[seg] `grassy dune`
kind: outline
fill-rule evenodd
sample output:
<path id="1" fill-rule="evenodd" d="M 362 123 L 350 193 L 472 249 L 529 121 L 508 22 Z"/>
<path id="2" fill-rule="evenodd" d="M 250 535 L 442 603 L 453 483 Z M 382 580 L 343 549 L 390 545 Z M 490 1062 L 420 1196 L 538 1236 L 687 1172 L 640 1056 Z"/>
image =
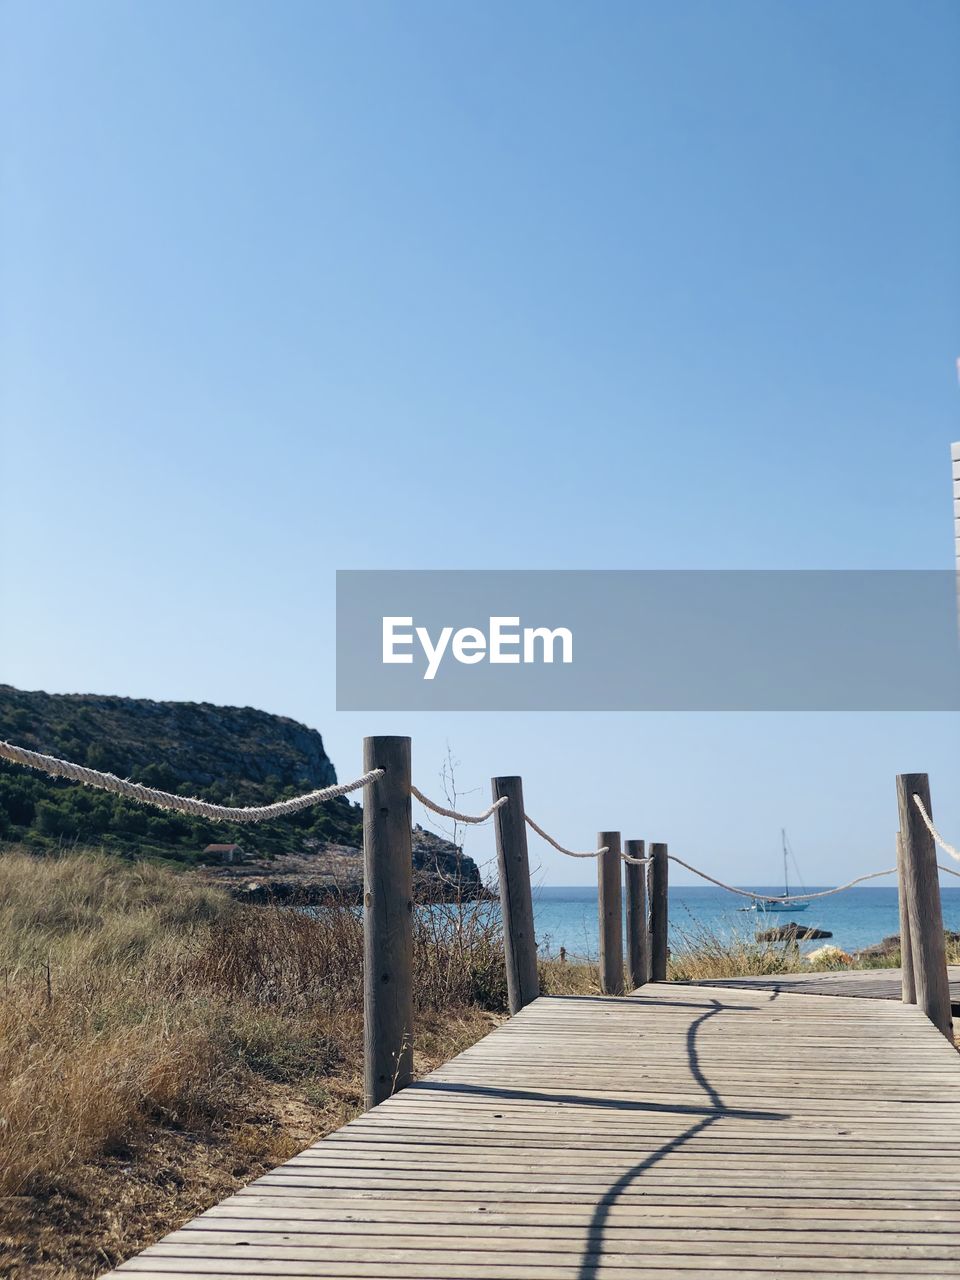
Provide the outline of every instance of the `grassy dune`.
<path id="1" fill-rule="evenodd" d="M 12 850 L 0 860 L 0 1274 L 49 1280 L 92 1276 L 358 1113 L 362 1095 L 362 932 L 356 915 L 346 907 L 311 916 L 281 908 L 240 906 L 222 893 L 166 869 L 89 854 L 48 860 Z M 416 933 L 417 1070 L 429 1070 L 486 1033 L 506 1008 L 501 936 L 488 904 L 479 904 L 419 924 Z"/>
<path id="2" fill-rule="evenodd" d="M 38 857 L 13 849 L 0 855 L 0 1274 L 18 1280 L 88 1280 L 359 1113 L 362 1099 L 362 927 L 348 906 L 311 915 L 283 907 L 243 906 L 195 878 L 146 863 L 131 863 L 92 853 L 58 858 Z M 502 939 L 494 910 L 484 902 L 423 914 L 415 929 L 416 1070 L 422 1074 L 474 1042 L 502 1018 L 507 1008 Z M 694 931 L 673 952 L 670 977 L 680 979 L 783 973 L 808 968 L 792 944 L 726 941 Z M 574 994 L 598 991 L 597 966 L 548 961 L 540 971 L 545 992 Z"/>

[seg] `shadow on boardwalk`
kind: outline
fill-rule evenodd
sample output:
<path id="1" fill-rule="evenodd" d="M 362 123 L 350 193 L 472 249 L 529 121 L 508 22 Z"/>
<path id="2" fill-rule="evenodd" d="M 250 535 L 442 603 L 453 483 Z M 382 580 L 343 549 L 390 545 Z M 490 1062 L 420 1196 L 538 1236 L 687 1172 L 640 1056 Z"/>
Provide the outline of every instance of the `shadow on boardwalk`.
<path id="1" fill-rule="evenodd" d="M 787 1118 L 785 1114 L 770 1112 L 745 1112 L 726 1107 L 721 1096 L 706 1077 L 701 1065 L 697 1048 L 697 1034 L 704 1024 L 727 1008 L 716 1000 L 712 1000 L 709 1008 L 690 1024 L 687 1034 L 687 1053 L 691 1074 L 709 1099 L 709 1108 L 701 1111 L 701 1119 L 627 1171 L 613 1184 L 598 1203 L 589 1226 L 587 1248 L 582 1260 L 577 1280 L 595 1280 L 602 1260 L 605 1227 L 611 1210 L 623 1192 L 649 1170 L 690 1141 L 704 1132 L 722 1118 L 733 1117 L 779 1121 Z M 679 1111 L 693 1112 L 693 1108 L 673 1108 Z"/>
<path id="2" fill-rule="evenodd" d="M 722 1119 L 730 1118 L 777 1122 L 790 1118 L 786 1113 L 728 1108 L 702 1069 L 697 1046 L 697 1035 L 706 1022 L 724 1012 L 735 1014 L 745 1011 L 743 1006 L 729 1006 L 716 999 L 709 999 L 703 1005 L 657 1000 L 656 1005 L 661 1009 L 666 1004 L 685 1009 L 700 1008 L 704 1011 L 691 1023 L 686 1036 L 687 1056 L 691 1075 L 707 1097 L 704 1105 L 654 1103 L 566 1094 L 460 1083 L 424 1082 L 409 1088 L 524 1101 L 542 1101 L 627 1112 L 668 1113 L 698 1117 L 693 1124 L 622 1174 L 598 1202 L 588 1227 L 585 1248 L 578 1272 L 578 1280 L 595 1280 L 603 1260 L 604 1233 L 611 1210 L 624 1191 L 651 1169 Z M 615 1001 L 608 997 L 559 997 L 580 1000 Z M 646 1004 L 642 997 L 631 997 L 631 1003 Z M 776 989 L 770 997 L 774 1001 L 780 993 Z"/>

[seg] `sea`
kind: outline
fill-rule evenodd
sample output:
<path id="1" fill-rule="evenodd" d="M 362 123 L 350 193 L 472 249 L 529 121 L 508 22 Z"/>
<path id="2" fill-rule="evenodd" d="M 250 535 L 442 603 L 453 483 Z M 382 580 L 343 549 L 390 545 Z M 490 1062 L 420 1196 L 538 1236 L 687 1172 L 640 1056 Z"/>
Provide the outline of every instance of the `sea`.
<path id="1" fill-rule="evenodd" d="M 669 941 L 672 950 L 695 947 L 699 936 L 707 934 L 726 940 L 753 940 L 758 929 L 793 921 L 831 932 L 830 944 L 852 953 L 900 932 L 897 886 L 858 887 L 818 901 L 799 913 L 763 913 L 739 910 L 745 901 L 713 886 L 669 886 Z M 534 911 L 537 942 L 541 956 L 557 956 L 562 946 L 571 959 L 596 959 L 599 950 L 597 889 L 592 886 L 552 887 L 534 887 Z M 960 933 L 960 886 L 941 888 L 944 927 Z M 747 885 L 754 892 L 775 895 L 782 892 L 782 887 Z M 826 944 L 824 940 L 801 944 L 804 952 Z M 805 891 L 816 892 L 815 885 Z"/>

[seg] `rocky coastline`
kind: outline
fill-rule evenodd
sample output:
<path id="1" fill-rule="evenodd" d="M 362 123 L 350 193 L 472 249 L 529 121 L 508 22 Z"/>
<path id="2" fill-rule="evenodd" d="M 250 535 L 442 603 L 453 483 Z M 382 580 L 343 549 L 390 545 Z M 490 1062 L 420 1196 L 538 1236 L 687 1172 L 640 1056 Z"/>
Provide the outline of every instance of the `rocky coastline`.
<path id="1" fill-rule="evenodd" d="M 198 876 L 225 889 L 239 901 L 258 904 L 275 902 L 314 905 L 361 902 L 363 890 L 363 856 L 360 847 L 314 840 L 300 852 L 273 859 L 245 857 L 235 863 L 202 865 L 196 870 Z M 414 895 L 418 902 L 443 902 L 493 900 L 497 895 L 483 883 L 476 863 L 449 842 L 417 825 L 413 832 Z"/>
<path id="2" fill-rule="evenodd" d="M 0 844 L 56 854 L 65 847 L 98 849 L 126 860 L 162 861 L 224 887 L 239 900 L 316 902 L 360 899 L 362 892 L 362 807 L 346 796 L 258 826 L 221 822 L 151 808 L 95 790 L 0 762 Z M 94 694 L 49 694 L 0 684 L 0 738 L 162 790 L 192 795 L 230 806 L 263 805 L 293 794 L 327 787 L 339 779 L 319 732 L 288 717 L 250 708 L 186 702 L 164 702 Z M 414 834 L 415 886 L 419 902 L 485 897 L 478 866 L 451 842 L 418 826 Z"/>
<path id="3" fill-rule="evenodd" d="M 887 936 L 879 942 L 871 945 L 856 952 L 856 961 L 880 965 L 886 963 L 891 965 L 900 953 L 900 934 Z M 960 945 L 960 933 L 947 930 L 945 934 L 945 941 L 948 947 Z"/>

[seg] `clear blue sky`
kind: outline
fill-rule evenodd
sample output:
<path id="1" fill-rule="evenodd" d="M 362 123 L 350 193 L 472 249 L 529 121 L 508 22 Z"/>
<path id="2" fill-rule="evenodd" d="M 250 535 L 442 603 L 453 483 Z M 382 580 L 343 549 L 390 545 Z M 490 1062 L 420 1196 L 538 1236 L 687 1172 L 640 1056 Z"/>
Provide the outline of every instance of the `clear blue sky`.
<path id="1" fill-rule="evenodd" d="M 956 716 L 339 715 L 334 711 L 333 613 L 335 568 L 949 567 L 952 559 L 949 442 L 960 436 L 956 374 L 960 285 L 960 7 L 951 2 L 524 3 L 26 3 L 10 0 L 0 10 L 2 151 L 2 623 L 0 678 L 24 687 L 253 704 L 321 728 L 342 778 L 357 772 L 363 733 L 412 733 L 419 785 L 432 788 L 448 738 L 461 762 L 461 786 L 486 786 L 491 773 L 523 773 L 530 812 L 567 842 L 590 845 L 598 827 L 669 841 L 675 852 L 749 882 L 773 878 L 781 824 L 787 825 L 809 882 L 891 864 L 896 771 L 929 770 L 940 822 L 960 838 Z M 593 870 L 536 847 L 548 882 L 586 881 Z M 492 838 L 480 831 L 466 847 L 483 858 Z"/>

